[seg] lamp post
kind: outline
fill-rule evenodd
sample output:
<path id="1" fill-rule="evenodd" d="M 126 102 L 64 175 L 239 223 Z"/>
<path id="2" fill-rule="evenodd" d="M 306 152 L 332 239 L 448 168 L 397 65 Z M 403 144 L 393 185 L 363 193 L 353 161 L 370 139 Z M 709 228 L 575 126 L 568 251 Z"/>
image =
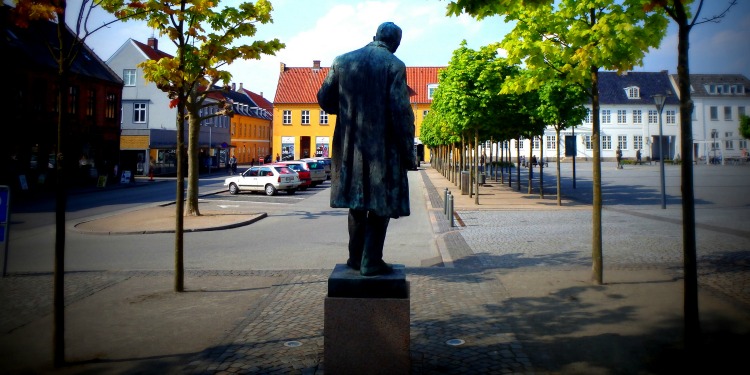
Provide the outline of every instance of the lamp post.
<path id="1" fill-rule="evenodd" d="M 662 209 L 666 209 L 665 181 L 664 162 L 663 142 L 662 139 L 663 136 L 662 131 L 662 113 L 666 99 L 666 96 L 661 94 L 657 94 L 653 96 L 658 113 L 659 139 L 659 148 L 660 168 L 661 190 L 661 203 Z"/>

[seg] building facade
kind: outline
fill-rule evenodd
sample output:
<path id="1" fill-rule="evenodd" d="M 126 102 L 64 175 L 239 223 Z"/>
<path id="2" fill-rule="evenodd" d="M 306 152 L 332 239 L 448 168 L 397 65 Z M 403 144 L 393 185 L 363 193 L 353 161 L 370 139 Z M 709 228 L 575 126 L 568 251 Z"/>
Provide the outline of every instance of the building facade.
<path id="1" fill-rule="evenodd" d="M 691 98 L 693 102 L 692 125 L 694 159 L 701 163 L 721 163 L 748 156 L 748 140 L 740 136 L 739 127 L 741 118 L 748 115 L 747 111 L 750 106 L 750 81 L 747 77 L 737 74 L 690 74 Z M 677 88 L 677 75 L 669 75 L 674 87 Z"/>
<path id="2" fill-rule="evenodd" d="M 335 115 L 328 114 L 320 108 L 317 102 L 317 93 L 330 68 L 321 66 L 319 60 L 314 60 L 312 67 L 287 67 L 283 62 L 280 66 L 280 74 L 273 109 L 273 150 L 277 150 L 275 155 L 284 161 L 316 156 L 329 157 L 335 122 Z M 407 83 L 410 89 L 410 100 L 415 116 L 415 146 L 418 157 L 423 161 L 429 159 L 429 150 L 425 150 L 418 138 L 422 121 L 429 110 L 433 92 L 437 85 L 439 67 L 406 67 Z"/>
<path id="3" fill-rule="evenodd" d="M 119 146 L 120 104 L 123 83 L 92 50 L 83 44 L 71 67 L 66 89 L 67 99 L 61 106 L 58 97 L 59 80 L 57 63 L 50 53 L 50 49 L 60 49 L 56 23 L 46 21 L 33 21 L 25 28 L 18 27 L 9 19 L 10 7 L 2 6 L 0 13 L 0 26 L 4 36 L 0 41 L 0 49 L 6 58 L 4 63 L 9 74 L 7 80 L 9 84 L 0 101 L 5 117 L 3 135 L 0 139 L 0 152 L 2 156 L 0 183 L 22 191 L 49 188 L 53 188 L 56 153 L 62 152 L 68 179 L 71 184 L 84 185 L 101 183 L 99 177 L 106 177 L 103 182 L 113 178 L 114 171 L 119 162 Z M 66 50 L 75 42 L 74 33 L 66 28 L 62 39 Z M 62 119 L 62 127 L 58 129 L 59 119 Z"/>

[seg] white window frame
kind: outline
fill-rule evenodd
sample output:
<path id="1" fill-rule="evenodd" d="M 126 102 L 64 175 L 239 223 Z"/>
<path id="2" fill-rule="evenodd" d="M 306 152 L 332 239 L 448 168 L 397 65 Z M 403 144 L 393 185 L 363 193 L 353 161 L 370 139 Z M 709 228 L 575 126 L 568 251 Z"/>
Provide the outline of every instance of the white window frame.
<path id="1" fill-rule="evenodd" d="M 124 86 L 129 87 L 135 86 L 136 85 L 137 77 L 137 70 L 135 69 L 124 69 L 123 72 L 123 78 Z"/>
<path id="2" fill-rule="evenodd" d="M 133 123 L 147 123 L 147 102 L 133 102 Z"/>
<path id="3" fill-rule="evenodd" d="M 641 124 L 643 121 L 642 114 L 642 110 L 633 110 L 633 123 L 636 124 Z"/>
<path id="4" fill-rule="evenodd" d="M 627 122 L 627 110 L 622 109 L 618 109 L 617 112 L 617 123 L 620 124 L 626 124 Z"/>
<path id="5" fill-rule="evenodd" d="M 555 135 L 547 135 L 546 138 L 546 149 L 551 150 L 555 150 L 557 144 Z"/>
<path id="6" fill-rule="evenodd" d="M 638 150 L 643 148 L 643 136 L 641 135 L 634 135 L 633 138 L 634 149 Z"/>
<path id="7" fill-rule="evenodd" d="M 724 106 L 724 120 L 727 121 L 731 121 L 732 119 L 732 107 L 730 106 Z"/>
<path id="8" fill-rule="evenodd" d="M 327 113 L 323 110 L 320 110 L 319 115 L 319 121 L 321 125 L 328 125 L 329 123 L 329 117 Z"/>
<path id="9" fill-rule="evenodd" d="M 676 110 L 667 110 L 666 113 L 666 124 L 676 124 Z"/>
<path id="10" fill-rule="evenodd" d="M 601 141 L 602 149 L 603 150 L 611 150 L 612 148 L 612 136 L 607 135 L 603 135 L 602 137 L 601 135 L 602 143 Z"/>
<path id="11" fill-rule="evenodd" d="M 725 149 L 729 150 L 733 150 L 734 149 L 733 132 L 725 132 Z"/>
<path id="12" fill-rule="evenodd" d="M 591 110 L 587 108 L 586 111 L 586 116 L 584 120 L 585 123 L 590 124 L 592 123 L 592 115 Z"/>
<path id="13" fill-rule="evenodd" d="M 618 135 L 617 137 L 617 141 L 618 147 L 622 150 L 628 150 L 627 139 L 627 135 Z"/>
<path id="14" fill-rule="evenodd" d="M 658 123 L 658 111 L 656 110 L 648 110 L 648 124 L 654 124 Z"/>
<path id="15" fill-rule="evenodd" d="M 710 120 L 714 121 L 718 121 L 718 107 L 716 106 L 710 106 L 709 109 L 709 115 Z"/>
<path id="16" fill-rule="evenodd" d="M 625 89 L 628 99 L 640 99 L 640 91 L 639 87 L 636 86 L 626 87 Z"/>
<path id="17" fill-rule="evenodd" d="M 610 124 L 611 122 L 611 110 L 607 109 L 603 109 L 602 111 L 601 109 L 601 119 L 602 119 L 601 123 L 604 124 Z"/>
<path id="18" fill-rule="evenodd" d="M 292 115 L 291 110 L 283 110 L 282 115 L 282 124 L 287 125 L 291 124 L 292 122 Z"/>
<path id="19" fill-rule="evenodd" d="M 428 83 L 427 88 L 428 99 L 431 100 L 433 99 L 435 91 L 438 87 L 438 84 L 429 84 Z"/>
<path id="20" fill-rule="evenodd" d="M 540 139 L 537 137 L 532 137 L 532 149 L 540 149 Z"/>
<path id="21" fill-rule="evenodd" d="M 301 113 L 301 124 L 304 125 L 310 125 L 310 111 L 308 110 L 302 110 Z"/>
<path id="22" fill-rule="evenodd" d="M 585 149 L 588 150 L 593 150 L 593 146 L 592 137 L 591 135 L 585 135 L 584 138 Z"/>

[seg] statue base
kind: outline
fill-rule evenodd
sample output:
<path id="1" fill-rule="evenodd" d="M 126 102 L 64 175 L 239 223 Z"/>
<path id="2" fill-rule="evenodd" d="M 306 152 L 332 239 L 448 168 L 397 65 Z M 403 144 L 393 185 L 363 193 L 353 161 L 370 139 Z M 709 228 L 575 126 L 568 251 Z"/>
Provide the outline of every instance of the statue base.
<path id="1" fill-rule="evenodd" d="M 408 374 L 410 370 L 410 303 L 408 286 L 403 265 L 394 265 L 394 274 L 373 277 L 364 277 L 344 264 L 337 264 L 328 280 L 328 295 L 325 300 L 324 309 L 324 371 L 329 374 Z"/>

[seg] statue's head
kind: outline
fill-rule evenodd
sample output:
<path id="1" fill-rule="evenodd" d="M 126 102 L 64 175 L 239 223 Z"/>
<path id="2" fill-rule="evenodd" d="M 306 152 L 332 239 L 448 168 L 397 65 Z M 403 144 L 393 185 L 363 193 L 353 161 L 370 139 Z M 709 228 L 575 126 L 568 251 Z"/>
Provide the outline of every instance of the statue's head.
<path id="1" fill-rule="evenodd" d="M 391 22 L 383 22 L 378 28 L 376 34 L 373 38 L 374 41 L 380 41 L 384 43 L 388 46 L 388 50 L 392 53 L 395 53 L 400 44 L 402 34 L 402 30 L 398 26 Z"/>

